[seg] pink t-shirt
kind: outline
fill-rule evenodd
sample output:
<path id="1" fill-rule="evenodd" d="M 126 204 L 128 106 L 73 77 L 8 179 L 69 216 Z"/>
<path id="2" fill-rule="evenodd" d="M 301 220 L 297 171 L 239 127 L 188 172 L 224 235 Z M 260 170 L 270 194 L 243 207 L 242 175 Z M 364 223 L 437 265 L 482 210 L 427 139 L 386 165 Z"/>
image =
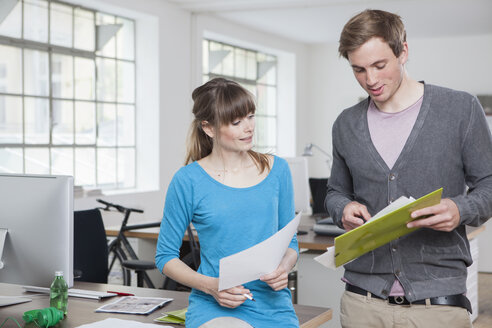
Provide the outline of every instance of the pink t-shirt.
<path id="1" fill-rule="evenodd" d="M 410 134 L 419 113 L 423 98 L 423 95 L 418 101 L 409 107 L 397 113 L 387 113 L 379 111 L 371 99 L 367 113 L 368 125 L 371 139 L 376 149 L 387 165 L 391 170 L 399 156 Z"/>
<path id="2" fill-rule="evenodd" d="M 418 101 L 409 107 L 397 113 L 387 113 L 379 111 L 373 101 L 370 102 L 367 115 L 369 129 L 372 141 L 376 149 L 387 165 L 390 170 L 391 170 L 398 158 L 412 130 L 420 110 L 423 99 L 423 95 Z M 390 292 L 389 296 L 404 296 L 404 288 L 396 278 Z"/>

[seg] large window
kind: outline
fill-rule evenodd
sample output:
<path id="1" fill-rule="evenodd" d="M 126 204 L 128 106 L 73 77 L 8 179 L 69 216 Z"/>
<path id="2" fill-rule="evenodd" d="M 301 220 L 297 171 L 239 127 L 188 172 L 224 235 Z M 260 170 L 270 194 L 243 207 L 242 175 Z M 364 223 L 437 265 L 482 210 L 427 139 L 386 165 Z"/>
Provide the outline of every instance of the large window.
<path id="1" fill-rule="evenodd" d="M 134 188 L 136 184 L 135 97 L 136 92 L 135 75 L 135 25 L 133 20 L 57 1 L 43 0 L 1 0 L 0 13 L 0 173 L 62 174 L 73 175 L 76 185 L 106 189 Z"/>
<path id="2" fill-rule="evenodd" d="M 242 48 L 219 42 L 210 40 L 203 40 L 203 74 L 204 82 L 215 77 L 222 77 L 234 80 L 250 91 L 255 97 L 257 101 L 256 124 L 255 149 L 262 152 L 276 153 L 277 149 L 277 58 L 275 56 L 252 50 Z"/>

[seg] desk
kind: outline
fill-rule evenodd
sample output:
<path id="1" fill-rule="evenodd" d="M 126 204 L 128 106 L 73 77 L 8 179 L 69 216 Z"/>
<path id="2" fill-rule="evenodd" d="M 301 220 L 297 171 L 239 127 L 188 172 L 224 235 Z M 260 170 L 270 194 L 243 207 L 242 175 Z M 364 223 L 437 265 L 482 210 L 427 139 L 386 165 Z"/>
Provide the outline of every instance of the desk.
<path id="1" fill-rule="evenodd" d="M 315 218 L 308 215 L 303 215 L 299 226 L 299 230 L 308 232 L 307 234 L 299 235 L 297 237 L 300 248 L 311 250 L 317 250 L 326 251 L 327 248 L 334 245 L 334 237 L 318 235 L 313 231 L 312 227 L 315 222 Z M 158 240 L 159 228 L 149 228 L 145 229 L 141 229 L 133 231 L 126 231 L 124 236 L 145 239 Z M 119 232 L 119 227 L 107 227 L 106 232 L 107 236 L 117 236 Z M 183 240 L 188 240 L 187 234 L 185 234 Z"/>
<path id="2" fill-rule="evenodd" d="M 163 290 L 110 285 L 79 282 L 75 282 L 74 288 L 101 291 L 114 290 L 132 293 L 137 296 L 160 297 L 167 297 L 175 299 L 170 303 L 148 315 L 136 315 L 109 313 L 95 313 L 94 310 L 104 304 L 114 302 L 116 297 L 107 298 L 101 301 L 73 297 L 69 297 L 68 310 L 68 315 L 57 327 L 61 328 L 68 327 L 76 327 L 80 325 L 110 318 L 117 318 L 127 320 L 132 320 L 142 322 L 152 323 L 155 318 L 161 316 L 161 312 L 177 310 L 188 306 L 188 297 L 189 293 Z M 29 293 L 24 293 L 25 296 L 31 297 L 34 301 L 0 308 L 0 324 L 9 316 L 14 317 L 21 324 L 23 324 L 22 315 L 25 311 L 47 307 L 49 306 L 49 296 Z M 328 308 L 309 306 L 294 305 L 295 310 L 300 322 L 302 328 L 314 328 L 330 320 L 332 316 L 332 310 Z M 0 283 L 0 288 L 2 295 L 18 296 L 23 294 L 23 290 L 20 285 Z M 9 320 L 4 327 L 17 327 L 13 321 Z M 24 327 L 36 327 L 32 323 Z M 167 324 L 176 327 L 184 327 L 182 326 Z"/>

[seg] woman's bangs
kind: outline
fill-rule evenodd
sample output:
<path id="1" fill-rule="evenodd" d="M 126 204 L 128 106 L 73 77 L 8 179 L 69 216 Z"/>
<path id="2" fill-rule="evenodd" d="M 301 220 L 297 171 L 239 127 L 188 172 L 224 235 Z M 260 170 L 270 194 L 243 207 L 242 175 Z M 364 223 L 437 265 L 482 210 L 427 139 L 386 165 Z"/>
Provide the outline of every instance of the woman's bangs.
<path id="1" fill-rule="evenodd" d="M 254 114 L 256 110 L 256 106 L 252 97 L 249 93 L 241 93 L 236 95 L 236 97 L 227 97 L 227 99 L 223 99 L 222 106 L 218 106 L 218 111 L 219 121 L 221 125 L 226 125 L 230 124 L 236 120 L 247 116 L 250 114 Z"/>

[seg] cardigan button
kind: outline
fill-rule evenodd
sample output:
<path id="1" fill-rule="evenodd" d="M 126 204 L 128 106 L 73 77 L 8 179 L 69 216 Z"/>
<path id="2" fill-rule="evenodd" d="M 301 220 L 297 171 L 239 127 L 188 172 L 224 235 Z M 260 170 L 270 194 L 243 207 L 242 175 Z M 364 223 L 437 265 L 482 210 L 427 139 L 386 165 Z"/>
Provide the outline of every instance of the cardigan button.
<path id="1" fill-rule="evenodd" d="M 396 176 L 394 174 L 390 174 L 389 176 L 389 180 L 392 181 L 396 179 Z"/>

